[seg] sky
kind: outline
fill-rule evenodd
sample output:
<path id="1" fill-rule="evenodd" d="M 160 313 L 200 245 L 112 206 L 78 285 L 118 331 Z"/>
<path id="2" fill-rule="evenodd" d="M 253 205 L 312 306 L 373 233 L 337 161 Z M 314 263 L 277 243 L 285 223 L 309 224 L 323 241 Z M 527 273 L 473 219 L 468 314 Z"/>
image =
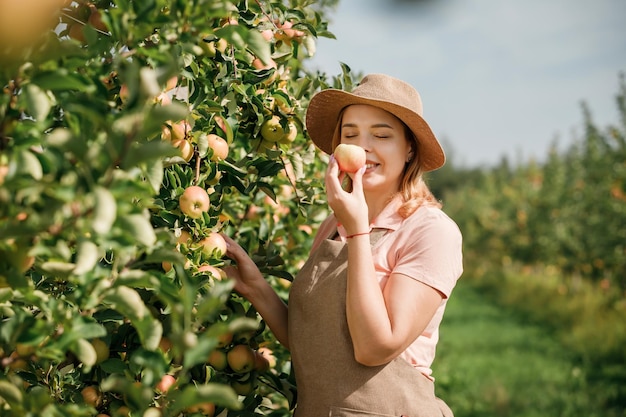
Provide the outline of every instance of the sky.
<path id="1" fill-rule="evenodd" d="M 584 128 L 582 106 L 583 101 L 589 108 L 594 122 L 602 129 L 619 123 L 616 99 L 620 84 L 620 73 L 626 73 L 626 0 L 420 0 L 339 0 L 338 8 L 328 16 L 330 30 L 337 39 L 318 38 L 315 55 L 309 63 L 310 67 L 334 76 L 341 73 L 340 61 L 347 64 L 354 73 L 385 73 L 407 81 L 419 91 L 424 105 L 424 117 L 442 143 L 448 157 L 457 166 L 480 167 L 497 165 L 505 156 L 511 163 L 524 163 L 532 160 L 543 161 L 554 143 L 561 152 L 582 138 Z"/>

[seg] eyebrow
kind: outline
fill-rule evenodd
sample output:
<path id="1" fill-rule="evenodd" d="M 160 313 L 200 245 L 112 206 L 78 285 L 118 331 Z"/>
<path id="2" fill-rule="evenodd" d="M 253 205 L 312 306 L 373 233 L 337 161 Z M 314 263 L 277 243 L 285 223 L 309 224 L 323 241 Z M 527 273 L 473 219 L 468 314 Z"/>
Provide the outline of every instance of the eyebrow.
<path id="1" fill-rule="evenodd" d="M 394 128 L 390 125 L 385 123 L 379 123 L 371 126 L 369 127 L 374 128 L 387 128 L 392 129 Z M 346 123 L 342 125 L 342 128 L 349 127 L 359 127 L 354 123 Z"/>

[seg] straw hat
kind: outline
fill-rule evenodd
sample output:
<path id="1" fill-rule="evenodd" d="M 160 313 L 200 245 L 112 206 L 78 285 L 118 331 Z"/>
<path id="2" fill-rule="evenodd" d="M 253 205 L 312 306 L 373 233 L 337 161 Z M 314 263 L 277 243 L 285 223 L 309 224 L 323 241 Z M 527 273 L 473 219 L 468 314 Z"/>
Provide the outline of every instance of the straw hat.
<path id="1" fill-rule="evenodd" d="M 421 160 L 422 168 L 426 171 L 432 171 L 442 166 L 445 161 L 445 154 L 426 121 L 422 117 L 422 102 L 419 94 L 410 84 L 390 76 L 381 74 L 371 74 L 364 77 L 356 88 L 351 92 L 334 89 L 323 90 L 314 95 L 310 102 L 306 115 L 306 124 L 309 135 L 317 146 L 323 151 L 329 154 L 333 153 L 332 138 L 341 110 L 347 106 L 355 104 L 365 104 L 374 106 L 387 111 L 405 123 L 414 134 L 418 142 L 418 150 Z"/>

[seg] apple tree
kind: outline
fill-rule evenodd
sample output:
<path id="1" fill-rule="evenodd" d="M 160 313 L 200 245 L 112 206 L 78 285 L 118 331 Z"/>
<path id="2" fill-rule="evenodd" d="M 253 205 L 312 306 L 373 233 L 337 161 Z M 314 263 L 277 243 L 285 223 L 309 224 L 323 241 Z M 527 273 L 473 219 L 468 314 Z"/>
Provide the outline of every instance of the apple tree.
<path id="1" fill-rule="evenodd" d="M 233 285 L 221 268 L 228 263 L 222 233 L 230 236 L 247 249 L 276 290 L 286 298 L 291 279 L 305 259 L 315 225 L 327 214 L 322 191 L 323 158 L 307 138 L 302 119 L 307 101 L 317 89 L 352 82 L 347 66 L 341 78 L 308 71 L 305 61 L 314 54 L 318 36 L 330 37 L 324 17 L 333 2 L 201 0 L 52 0 L 45 2 L 25 0 L 1 4 L 0 56 L 0 236 L 0 414 L 4 416 L 83 416 L 288 415 L 297 397 L 287 353 L 277 344 L 254 309 L 232 290 Z"/>

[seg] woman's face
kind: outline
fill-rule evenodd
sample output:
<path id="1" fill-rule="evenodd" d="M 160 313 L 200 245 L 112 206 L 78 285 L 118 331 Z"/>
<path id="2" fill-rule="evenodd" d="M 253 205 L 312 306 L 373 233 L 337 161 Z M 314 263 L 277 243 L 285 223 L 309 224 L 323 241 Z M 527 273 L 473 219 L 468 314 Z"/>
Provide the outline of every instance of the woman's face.
<path id="1" fill-rule="evenodd" d="M 358 145 L 365 149 L 367 157 L 367 168 L 363 177 L 363 187 L 365 192 L 376 192 L 386 195 L 399 191 L 402 177 L 407 159 L 411 151 L 411 146 L 406 137 L 404 124 L 390 113 L 379 108 L 367 105 L 351 105 L 344 110 L 341 125 L 341 143 Z"/>

